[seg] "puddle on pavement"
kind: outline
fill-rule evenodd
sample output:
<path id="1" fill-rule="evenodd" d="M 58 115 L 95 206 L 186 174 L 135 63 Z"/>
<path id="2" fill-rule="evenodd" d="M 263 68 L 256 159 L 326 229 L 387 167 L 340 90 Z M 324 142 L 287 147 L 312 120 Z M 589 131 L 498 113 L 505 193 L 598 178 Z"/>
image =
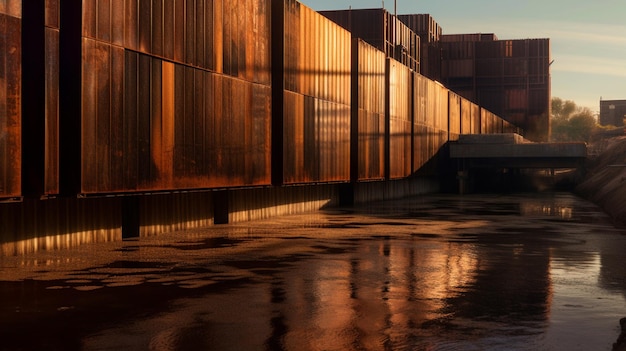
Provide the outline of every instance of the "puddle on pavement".
<path id="1" fill-rule="evenodd" d="M 257 222 L 215 227 L 120 243 L 96 244 L 66 251 L 0 259 L 0 335 L 4 349 L 125 350 L 150 349 L 275 350 L 609 350 L 619 334 L 619 319 L 626 316 L 626 273 L 622 258 L 626 235 L 612 226 L 602 211 L 570 194 L 500 196 L 428 196 L 306 215 L 286 216 Z"/>

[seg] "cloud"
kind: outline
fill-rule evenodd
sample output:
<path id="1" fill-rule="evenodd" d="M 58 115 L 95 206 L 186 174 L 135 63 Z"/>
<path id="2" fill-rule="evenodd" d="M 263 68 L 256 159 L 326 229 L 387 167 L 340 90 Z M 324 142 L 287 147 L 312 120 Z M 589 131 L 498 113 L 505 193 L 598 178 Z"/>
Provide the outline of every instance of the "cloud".
<path id="1" fill-rule="evenodd" d="M 606 45 L 620 47 L 626 46 L 626 37 L 621 34 L 626 32 L 626 25 L 601 25 L 571 24 L 567 23 L 559 25 L 555 28 L 546 27 L 549 34 L 552 40 L 564 40 L 585 43 L 589 43 L 595 46 L 602 45 Z"/>
<path id="2" fill-rule="evenodd" d="M 555 58 L 555 62 L 550 69 L 554 71 L 584 73 L 604 75 L 614 77 L 626 77 L 626 59 L 612 58 L 578 55 L 560 55 Z"/>

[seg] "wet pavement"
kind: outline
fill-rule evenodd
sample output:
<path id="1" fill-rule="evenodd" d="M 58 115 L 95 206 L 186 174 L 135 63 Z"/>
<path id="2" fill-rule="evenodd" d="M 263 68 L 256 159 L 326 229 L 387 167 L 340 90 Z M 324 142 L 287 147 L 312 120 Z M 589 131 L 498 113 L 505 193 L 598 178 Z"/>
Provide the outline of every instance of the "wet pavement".
<path id="1" fill-rule="evenodd" d="M 626 266 L 623 261 L 626 244 L 626 231 L 615 228 L 597 207 L 568 193 L 511 195 L 427 196 L 232 225 L 226 225 L 122 242 L 85 245 L 77 249 L 46 252 L 20 257 L 0 257 L 0 350 L 610 350 L 620 332 L 619 319 L 626 316 Z"/>

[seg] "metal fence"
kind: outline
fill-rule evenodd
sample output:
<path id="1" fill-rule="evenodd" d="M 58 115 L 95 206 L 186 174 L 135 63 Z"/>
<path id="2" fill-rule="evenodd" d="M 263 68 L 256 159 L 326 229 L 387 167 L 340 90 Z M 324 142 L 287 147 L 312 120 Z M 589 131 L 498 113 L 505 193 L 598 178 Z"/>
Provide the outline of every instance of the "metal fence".
<path id="1" fill-rule="evenodd" d="M 36 197 L 60 194 L 84 196 L 313 183 L 363 181 L 406 178 L 419 171 L 437 175 L 436 157 L 446 142 L 466 133 L 499 133 L 515 130 L 515 126 L 460 95 L 417 73 L 415 64 L 389 58 L 393 52 L 380 51 L 322 15 L 293 0 L 253 0 L 237 1 L 145 0 L 61 2 L 57 0 L 38 2 L 0 0 L 0 198 Z M 28 44 L 22 43 L 22 8 L 28 15 Z M 22 47 L 38 56 L 23 61 Z M 28 77 L 29 89 L 21 90 L 22 77 Z M 410 32 L 405 45 L 415 45 Z M 22 72 L 22 62 L 27 63 L 30 73 Z M 26 76 L 40 71 L 40 77 Z"/>

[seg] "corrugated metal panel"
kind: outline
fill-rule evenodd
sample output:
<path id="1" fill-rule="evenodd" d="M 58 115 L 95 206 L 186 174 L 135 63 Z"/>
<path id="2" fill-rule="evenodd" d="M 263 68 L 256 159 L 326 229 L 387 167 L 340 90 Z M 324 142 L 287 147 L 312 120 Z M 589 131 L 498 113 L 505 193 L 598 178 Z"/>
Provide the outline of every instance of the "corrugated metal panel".
<path id="1" fill-rule="evenodd" d="M 461 125 L 462 121 L 461 116 L 461 97 L 453 92 L 449 91 L 449 125 L 448 129 L 449 133 L 449 140 L 458 140 L 459 136 L 461 133 Z"/>
<path id="2" fill-rule="evenodd" d="M 45 194 L 57 194 L 59 191 L 59 138 L 58 140 L 59 96 L 59 29 L 52 27 L 45 27 L 45 54 L 46 58 L 45 77 L 45 139 L 45 173 L 44 190 Z M 51 21 L 48 23 L 59 23 Z"/>
<path id="3" fill-rule="evenodd" d="M 22 17 L 22 0 L 0 0 L 0 13 L 11 17 L 18 18 Z"/>
<path id="4" fill-rule="evenodd" d="M 502 133 L 502 128 L 503 120 L 499 117 L 490 111 L 484 108 L 481 108 L 481 134 L 487 134 Z"/>
<path id="5" fill-rule="evenodd" d="M 404 23 L 407 27 L 417 34 L 420 40 L 419 63 L 419 72 L 423 75 L 431 79 L 441 81 L 441 55 L 442 53 L 440 39 L 442 34 L 442 30 L 433 17 L 427 14 L 418 14 L 416 15 L 399 15 L 398 19 Z"/>
<path id="6" fill-rule="evenodd" d="M 474 77 L 474 61 L 470 59 L 460 59 L 458 60 L 449 60 L 445 61 L 446 71 L 449 77 L 459 78 L 460 77 Z"/>
<path id="7" fill-rule="evenodd" d="M 0 1 L 0 197 L 16 197 L 21 195 L 21 127 L 21 103 L 22 99 L 21 90 L 21 58 L 22 54 L 21 43 L 21 1 L 13 0 Z"/>
<path id="8" fill-rule="evenodd" d="M 471 101 L 461 97 L 461 127 L 460 134 L 472 134 L 472 129 L 471 124 L 472 120 Z"/>
<path id="9" fill-rule="evenodd" d="M 244 3 L 216 1 L 212 2 L 196 1 L 131 0 L 117 3 L 100 0 L 84 1 L 82 89 L 82 192 L 86 194 L 265 185 L 270 183 L 270 148 L 271 94 L 269 65 L 269 2 L 248 0 Z"/>
<path id="10" fill-rule="evenodd" d="M 59 0 L 45 0 L 45 26 L 51 28 L 60 29 L 60 13 Z"/>
<path id="11" fill-rule="evenodd" d="M 411 83 L 412 79 L 409 68 L 394 60 L 388 59 L 387 69 L 388 93 L 389 98 L 388 105 L 389 112 L 388 116 L 389 122 L 389 178 L 394 179 L 405 177 L 411 175 L 411 136 L 412 120 L 411 101 L 412 88 Z"/>
<path id="12" fill-rule="evenodd" d="M 413 14 L 411 15 L 399 15 L 398 18 L 414 32 L 420 37 L 422 43 L 432 43 L 439 42 L 442 34 L 442 28 L 437 23 L 431 15 L 427 14 Z"/>
<path id="13" fill-rule="evenodd" d="M 425 76 L 433 80 L 442 81 L 442 52 L 439 41 L 434 43 L 422 43 L 420 51 L 420 73 Z"/>
<path id="14" fill-rule="evenodd" d="M 386 61 L 384 53 L 361 40 L 355 38 L 355 45 L 352 52 L 354 63 L 351 73 L 357 77 L 353 81 L 352 92 L 356 94 L 356 104 L 351 107 L 357 111 L 357 119 L 353 121 L 351 128 L 356 128 L 356 140 L 351 141 L 356 144 L 352 151 L 357 154 L 351 161 L 357 163 L 357 172 L 356 179 L 361 180 L 371 180 L 384 178 L 385 151 L 384 147 L 385 131 L 385 79 Z"/>
<path id="15" fill-rule="evenodd" d="M 59 0 L 45 0 L 44 36 L 45 74 L 44 88 L 45 92 L 45 128 L 44 185 L 43 192 L 47 195 L 59 194 L 59 131 L 58 127 L 59 121 L 59 68 L 60 20 L 60 5 Z"/>
<path id="16" fill-rule="evenodd" d="M 427 113 L 426 102 L 427 83 L 428 79 L 418 73 L 414 72 L 413 75 L 413 112 L 413 155 L 412 172 L 418 171 L 426 162 L 428 158 L 426 147 L 426 117 Z"/>
<path id="17" fill-rule="evenodd" d="M 285 33 L 285 89 L 298 93 L 326 100 L 348 105 L 350 104 L 351 40 L 350 33 L 314 11 L 294 0 L 286 0 Z"/>
<path id="18" fill-rule="evenodd" d="M 470 105 L 471 116 L 470 117 L 470 134 L 480 134 L 481 132 L 481 110 L 480 106 L 472 102 Z"/>
<path id="19" fill-rule="evenodd" d="M 284 0 L 284 84 L 285 90 L 283 100 L 283 182 L 288 183 L 346 181 L 350 179 L 350 151 L 351 53 L 351 38 L 350 33 L 323 16 L 294 0 Z"/>
<path id="20" fill-rule="evenodd" d="M 448 107 L 449 109 L 448 98 L 448 90 L 444 86 L 437 82 L 433 82 L 432 89 L 433 89 L 434 97 L 435 108 L 434 115 L 434 121 L 433 126 L 437 129 L 446 133 L 447 135 L 448 129 L 448 118 L 449 114 Z"/>
<path id="21" fill-rule="evenodd" d="M 438 165 L 439 159 L 436 157 L 445 144 L 448 142 L 449 132 L 448 120 L 449 112 L 448 89 L 439 83 L 434 81 L 435 103 L 436 104 L 435 111 L 434 126 L 432 134 L 431 154 L 433 155 L 435 162 L 435 168 L 434 172 L 439 173 Z"/>
<path id="22" fill-rule="evenodd" d="M 138 0 L 113 1 L 106 0 L 84 0 L 83 5 L 83 36 L 170 60 L 225 74 L 261 84 L 270 84 L 270 2 L 258 0 L 232 1 Z"/>
<path id="23" fill-rule="evenodd" d="M 349 179 L 350 153 L 350 113 L 349 106 L 342 105 L 308 96 L 285 91 L 284 108 L 285 117 L 284 122 L 284 183 L 295 183 L 345 181 Z"/>
<path id="24" fill-rule="evenodd" d="M 320 13 L 351 32 L 355 38 L 360 38 L 385 53 L 388 57 L 393 58 L 415 71 L 419 72 L 420 48 L 420 37 L 392 14 L 382 8 L 380 9 L 365 9 L 330 11 L 321 11 Z"/>
<path id="25" fill-rule="evenodd" d="M 436 156 L 440 150 L 448 140 L 449 136 L 449 90 L 438 83 L 418 74 L 414 74 L 413 94 L 414 98 L 414 114 L 415 118 L 414 122 L 413 149 L 413 172 L 418 172 L 423 175 L 433 176 L 438 174 L 438 160 Z M 459 113 L 457 113 L 457 120 L 460 127 Z M 460 105 L 457 104 L 458 109 L 460 112 Z"/>

